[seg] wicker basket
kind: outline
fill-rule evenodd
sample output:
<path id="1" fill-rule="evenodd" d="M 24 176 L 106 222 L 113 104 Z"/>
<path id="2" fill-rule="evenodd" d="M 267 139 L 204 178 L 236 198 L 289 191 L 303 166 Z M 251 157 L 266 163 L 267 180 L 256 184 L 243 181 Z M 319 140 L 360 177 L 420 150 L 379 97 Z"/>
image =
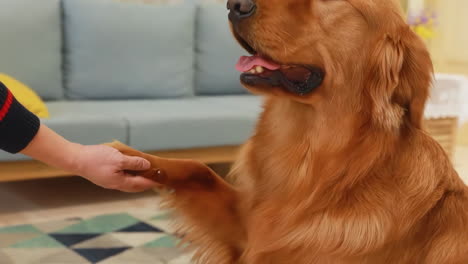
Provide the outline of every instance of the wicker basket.
<path id="1" fill-rule="evenodd" d="M 454 157 L 455 148 L 456 144 L 458 127 L 458 117 L 446 117 L 444 118 L 432 118 L 424 120 L 424 126 L 426 130 L 443 148 L 446 151 L 450 158 Z"/>

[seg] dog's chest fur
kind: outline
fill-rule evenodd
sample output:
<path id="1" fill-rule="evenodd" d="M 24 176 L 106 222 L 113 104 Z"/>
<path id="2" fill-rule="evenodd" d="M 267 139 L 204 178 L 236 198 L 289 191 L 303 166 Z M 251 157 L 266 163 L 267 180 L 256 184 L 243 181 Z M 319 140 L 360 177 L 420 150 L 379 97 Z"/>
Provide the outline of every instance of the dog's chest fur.
<path id="1" fill-rule="evenodd" d="M 322 255 L 314 248 L 303 244 L 314 243 L 314 234 L 306 237 L 308 221 L 319 226 L 316 221 L 324 215 L 312 216 L 308 213 L 313 195 L 320 177 L 326 177 L 339 171 L 327 171 L 331 168 L 339 168 L 345 165 L 338 162 L 343 156 L 333 160 L 334 153 L 339 156 L 339 149 L 346 145 L 350 140 L 341 132 L 346 131 L 346 123 L 339 123 L 344 127 L 340 130 L 330 130 L 325 121 L 320 119 L 310 120 L 302 113 L 303 109 L 272 100 L 268 102 L 259 123 L 255 134 L 244 147 L 232 173 L 236 179 L 234 183 L 243 194 L 240 206 L 249 226 L 246 253 L 264 251 L 263 257 L 272 258 L 272 263 L 278 263 L 279 256 L 301 256 L 302 259 L 293 260 L 289 258 L 286 263 L 373 263 L 396 256 L 402 259 L 409 246 L 416 247 L 411 252 L 421 251 L 424 246 L 423 241 L 414 241 L 407 234 L 405 239 L 398 242 L 400 246 L 389 246 L 373 255 L 355 259 L 351 258 L 332 257 L 331 255 Z M 378 227 L 374 230 L 367 228 L 369 239 L 378 238 Z M 290 234 L 291 230 L 303 236 L 294 240 Z M 373 223 L 377 226 L 389 219 L 383 218 Z M 409 254 L 407 264 L 419 256 Z M 386 188 L 382 189 L 382 195 L 389 189 L 395 189 L 386 183 Z M 425 166 L 412 164 L 410 169 L 420 169 Z M 288 240 L 295 242 L 302 246 L 294 248 Z M 405 229 L 409 229 L 412 221 L 403 221 L 408 225 Z M 393 210 L 390 202 L 386 210 Z M 312 257 L 320 262 L 309 262 Z M 394 234 L 387 230 L 383 231 L 389 235 Z M 396 174 L 404 175 L 408 170 Z M 329 133 L 322 133 L 322 130 L 329 130 Z M 271 241 L 279 241 L 271 246 Z M 386 241 L 388 238 L 382 238 L 381 242 Z M 383 165 L 379 171 L 384 172 Z M 429 241 L 435 238 L 425 238 Z M 323 201 L 328 200 L 323 196 Z M 403 187 L 397 187 L 404 191 Z M 406 205 L 411 204 L 405 201 Z"/>

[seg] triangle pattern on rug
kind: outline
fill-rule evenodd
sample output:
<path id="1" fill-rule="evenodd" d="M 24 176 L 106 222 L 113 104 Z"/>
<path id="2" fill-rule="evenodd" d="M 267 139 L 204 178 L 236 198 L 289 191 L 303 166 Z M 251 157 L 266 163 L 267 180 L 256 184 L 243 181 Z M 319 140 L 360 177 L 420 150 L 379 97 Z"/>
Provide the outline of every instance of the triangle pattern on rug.
<path id="1" fill-rule="evenodd" d="M 124 228 L 117 231 L 115 232 L 156 232 L 163 233 L 164 231 L 158 228 L 147 224 L 143 222 L 139 222 L 135 224 Z"/>
<path id="2" fill-rule="evenodd" d="M 130 245 L 120 240 L 113 236 L 112 237 L 112 233 L 105 233 L 93 239 L 87 240 L 78 244 L 76 244 L 72 247 L 75 248 L 89 249 L 91 248 L 95 249 L 108 248 L 121 248 L 130 247 Z"/>
<path id="3" fill-rule="evenodd" d="M 61 243 L 67 247 L 69 247 L 87 240 L 89 240 L 99 236 L 103 234 L 95 233 L 89 233 L 87 234 L 49 234 L 49 236 L 50 236 Z"/>
<path id="4" fill-rule="evenodd" d="M 148 232 L 121 232 L 123 233 L 117 232 L 113 232 L 115 233 L 111 233 L 111 236 L 121 241 L 123 241 L 130 246 L 135 247 L 139 247 L 151 241 L 153 241 L 166 235 L 164 233 Z"/>
<path id="5" fill-rule="evenodd" d="M 11 246 L 9 247 L 16 248 L 63 248 L 64 246 L 53 238 L 47 235 L 41 235 L 43 236 L 36 237 L 32 239 L 28 240 L 22 241 Z"/>
<path id="6" fill-rule="evenodd" d="M 185 256 L 182 249 L 175 247 L 181 240 L 171 235 L 173 227 L 164 212 L 158 214 L 156 210 L 140 212 L 137 216 L 132 213 L 118 213 L 99 215 L 84 219 L 69 219 L 33 224 L 0 227 L 0 264 L 12 264 L 16 263 L 27 264 L 86 264 L 150 264 L 159 263 L 184 264 L 188 263 L 189 256 Z"/>
<path id="7" fill-rule="evenodd" d="M 93 248 L 87 249 L 74 249 L 74 251 L 91 262 L 94 263 L 98 262 L 126 251 L 130 247 L 126 247 L 122 248 L 109 248 L 97 249 Z"/>
<path id="8" fill-rule="evenodd" d="M 34 226 L 41 231 L 45 233 L 54 233 L 58 230 L 64 229 L 65 227 L 70 226 L 82 221 L 82 219 L 77 218 L 79 219 L 69 219 L 58 221 L 47 222 L 35 224 Z"/>
<path id="9" fill-rule="evenodd" d="M 173 233 L 176 229 L 172 221 L 168 220 L 146 220 L 146 223 L 153 226 L 157 226 L 157 228 L 162 230 L 166 233 Z"/>
<path id="10" fill-rule="evenodd" d="M 151 248 L 152 247 L 160 247 L 171 248 L 176 247 L 179 241 L 178 239 L 172 236 L 167 235 L 165 236 L 164 236 L 155 240 L 145 244 L 144 246 L 147 247 Z"/>
<path id="11" fill-rule="evenodd" d="M 112 232 L 135 224 L 141 221 L 133 217 L 126 213 L 122 213 L 120 214 L 114 214 L 97 216 L 65 228 L 57 231 L 53 233 L 57 233 L 66 234 L 71 233 L 103 233 Z"/>
<path id="12" fill-rule="evenodd" d="M 0 228 L 0 233 L 22 233 L 26 232 L 30 233 L 33 232 L 40 233 L 42 232 L 32 225 L 25 224 L 25 225 L 8 226 Z"/>

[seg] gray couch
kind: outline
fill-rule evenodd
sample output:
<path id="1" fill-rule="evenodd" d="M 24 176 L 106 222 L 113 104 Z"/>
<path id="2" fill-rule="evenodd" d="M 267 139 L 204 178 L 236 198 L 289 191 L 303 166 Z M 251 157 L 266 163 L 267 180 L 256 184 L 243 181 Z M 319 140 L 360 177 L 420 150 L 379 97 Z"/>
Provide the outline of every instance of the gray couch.
<path id="1" fill-rule="evenodd" d="M 116 0 L 1 0 L 0 5 L 0 71 L 19 79 L 34 89 L 47 103 L 52 118 L 42 121 L 70 140 L 84 144 L 96 144 L 117 139 L 136 148 L 147 151 L 198 148 L 241 144 L 250 134 L 261 108 L 261 99 L 246 92 L 239 84 L 239 75 L 233 67 L 238 57 L 244 53 L 230 35 L 224 4 L 183 4 L 153 5 L 123 2 Z M 0 153 L 0 161 L 14 161 L 28 159 L 24 156 Z"/>

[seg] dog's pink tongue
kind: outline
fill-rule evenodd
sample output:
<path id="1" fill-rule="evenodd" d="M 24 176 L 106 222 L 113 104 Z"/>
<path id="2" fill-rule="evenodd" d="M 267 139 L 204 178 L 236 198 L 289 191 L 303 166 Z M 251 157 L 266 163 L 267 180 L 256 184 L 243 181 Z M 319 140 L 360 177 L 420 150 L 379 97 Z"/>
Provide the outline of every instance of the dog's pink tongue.
<path id="1" fill-rule="evenodd" d="M 247 72 L 251 70 L 253 68 L 257 66 L 261 66 L 270 70 L 276 70 L 280 69 L 280 65 L 277 64 L 258 55 L 253 55 L 255 56 L 244 56 L 240 57 L 240 58 L 236 65 L 236 69 L 241 72 Z"/>

